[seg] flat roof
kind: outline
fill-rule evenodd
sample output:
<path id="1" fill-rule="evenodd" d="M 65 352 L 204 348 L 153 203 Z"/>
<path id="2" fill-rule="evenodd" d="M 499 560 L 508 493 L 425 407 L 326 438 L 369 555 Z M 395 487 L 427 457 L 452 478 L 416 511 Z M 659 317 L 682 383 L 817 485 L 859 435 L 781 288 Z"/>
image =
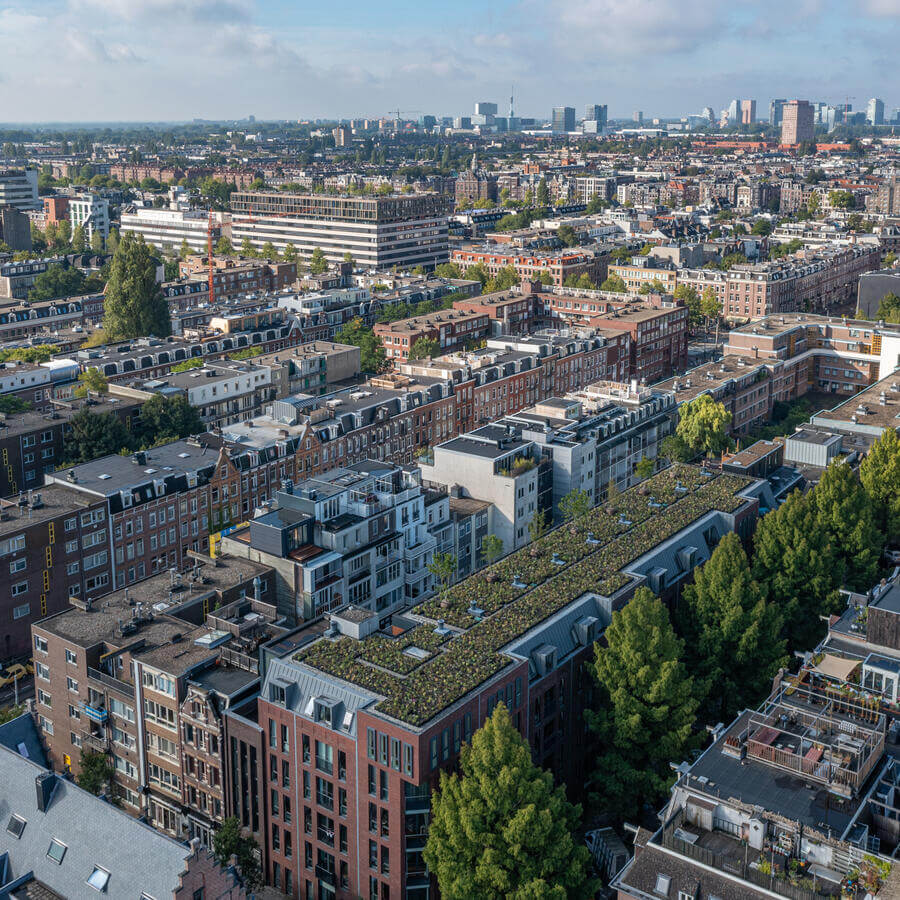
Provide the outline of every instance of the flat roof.
<path id="1" fill-rule="evenodd" d="M 764 368 L 769 369 L 774 361 L 735 355 L 727 355 L 716 361 L 708 362 L 687 371 L 681 375 L 675 376 L 651 385 L 654 390 L 673 392 L 678 403 L 694 399 L 701 394 L 714 389 L 734 379 L 745 377 L 756 371 Z"/>
<path id="2" fill-rule="evenodd" d="M 18 495 L 7 498 L 8 502 L 3 502 L 2 508 L 3 515 L 0 519 L 0 536 L 17 532 L 41 522 L 56 518 L 69 512 L 78 512 L 97 502 L 91 497 L 60 484 L 47 484 L 32 492 L 33 497 L 39 495 L 42 505 L 36 509 L 18 505 Z M 27 502 L 27 494 L 24 496 Z"/>
<path id="3" fill-rule="evenodd" d="M 622 569 L 715 509 L 732 514 L 749 500 L 740 494 L 754 481 L 739 475 L 703 473 L 699 468 L 676 463 L 641 484 L 622 493 L 616 502 L 618 513 L 610 514 L 603 505 L 595 507 L 575 526 L 586 537 L 588 531 L 600 536 L 598 542 L 572 541 L 569 526 L 554 529 L 534 543 L 413 608 L 406 616 L 420 624 L 402 637 L 403 645 L 383 645 L 383 634 L 359 641 L 349 638 L 316 640 L 296 656 L 296 661 L 328 677 L 350 683 L 380 696 L 373 712 L 418 728 L 518 660 L 504 650 L 520 637 L 589 592 L 612 598 L 632 580 Z M 405 646 L 417 646 L 429 654 L 416 662 L 401 652 Z M 528 573 L 531 584 L 519 584 L 515 579 L 518 572 Z M 470 610 L 473 602 L 481 607 L 479 616 Z M 563 558 L 563 566 L 552 561 L 555 553 Z M 443 620 L 448 628 L 436 629 L 437 620 Z M 377 669 L 356 660 L 377 662 Z M 542 551 L 537 558 L 530 556 L 533 549 Z"/>
<path id="4" fill-rule="evenodd" d="M 900 429 L 900 369 L 877 382 L 830 410 L 824 410 L 815 414 L 811 421 L 815 424 L 839 423 L 853 431 L 857 425 L 862 429 L 872 429 L 883 430 L 892 426 L 895 430 Z M 884 393 L 884 405 L 880 402 Z"/>
<path id="5" fill-rule="evenodd" d="M 52 401 L 52 407 L 45 411 L 28 410 L 20 413 L 0 413 L 0 438 L 24 434 L 51 427 L 61 422 L 66 422 L 78 412 L 86 408 L 97 414 L 112 412 L 125 408 L 141 406 L 142 400 L 105 395 L 101 400 L 75 399 L 68 401 Z"/>

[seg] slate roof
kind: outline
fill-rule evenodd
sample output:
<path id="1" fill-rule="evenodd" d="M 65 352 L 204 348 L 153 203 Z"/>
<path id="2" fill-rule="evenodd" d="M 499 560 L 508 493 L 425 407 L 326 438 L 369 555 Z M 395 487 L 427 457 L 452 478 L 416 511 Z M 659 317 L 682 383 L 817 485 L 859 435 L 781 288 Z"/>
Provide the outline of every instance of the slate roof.
<path id="1" fill-rule="evenodd" d="M 141 891 L 156 900 L 172 897 L 192 853 L 191 848 L 164 835 L 70 782 L 56 776 L 49 806 L 44 813 L 38 810 L 35 778 L 48 770 L 2 745 L 0 749 L 0 855 L 7 854 L 9 881 L 32 873 L 36 881 L 69 900 L 96 900 L 99 892 L 86 883 L 97 865 L 110 873 L 105 895 L 112 897 L 138 897 Z M 60 841 L 67 848 L 59 865 L 46 855 L 52 840 Z M 13 814 L 25 819 L 25 825 L 18 839 L 5 827 Z"/>

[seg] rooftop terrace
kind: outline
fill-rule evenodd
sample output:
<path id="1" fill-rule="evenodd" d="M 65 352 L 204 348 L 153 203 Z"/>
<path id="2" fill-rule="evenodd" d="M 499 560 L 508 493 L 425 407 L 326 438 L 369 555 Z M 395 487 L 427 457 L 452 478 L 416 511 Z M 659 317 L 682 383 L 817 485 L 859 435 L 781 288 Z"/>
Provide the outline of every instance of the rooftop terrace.
<path id="1" fill-rule="evenodd" d="M 586 593 L 612 597 L 634 580 L 623 568 L 712 510 L 733 513 L 748 500 L 738 494 L 753 482 L 743 477 L 702 472 L 696 467 L 676 465 L 622 494 L 613 507 L 597 507 L 573 523 L 556 528 L 546 536 L 413 609 L 409 617 L 419 623 L 396 640 L 378 633 L 360 642 L 347 637 L 319 639 L 296 655 L 297 661 L 382 696 L 374 708 L 382 714 L 419 727 L 511 664 L 513 659 L 503 651 L 506 646 Z M 413 647 L 425 652 L 409 654 L 404 651 Z"/>

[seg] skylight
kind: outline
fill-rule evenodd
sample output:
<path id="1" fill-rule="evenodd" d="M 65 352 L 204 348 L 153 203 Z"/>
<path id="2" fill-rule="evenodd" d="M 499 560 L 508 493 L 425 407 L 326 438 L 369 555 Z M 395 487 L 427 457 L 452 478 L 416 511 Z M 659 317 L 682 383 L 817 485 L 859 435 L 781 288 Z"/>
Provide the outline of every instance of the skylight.
<path id="1" fill-rule="evenodd" d="M 58 864 L 62 863 L 67 847 L 56 839 L 52 839 L 46 855 L 52 860 Z"/>
<path id="2" fill-rule="evenodd" d="M 671 879 L 668 875 L 660 874 L 658 872 L 654 891 L 657 894 L 664 897 L 668 897 Z"/>
<path id="3" fill-rule="evenodd" d="M 105 474 L 101 474 L 97 476 L 101 480 L 105 480 L 110 479 L 111 475 L 103 473 Z"/>
<path id="4" fill-rule="evenodd" d="M 19 839 L 23 833 L 26 823 L 24 819 L 16 815 L 12 815 L 7 826 L 7 832 Z"/>
<path id="5" fill-rule="evenodd" d="M 91 874 L 87 880 L 87 884 L 99 892 L 105 892 L 110 876 L 109 872 L 99 867 L 95 866 Z"/>

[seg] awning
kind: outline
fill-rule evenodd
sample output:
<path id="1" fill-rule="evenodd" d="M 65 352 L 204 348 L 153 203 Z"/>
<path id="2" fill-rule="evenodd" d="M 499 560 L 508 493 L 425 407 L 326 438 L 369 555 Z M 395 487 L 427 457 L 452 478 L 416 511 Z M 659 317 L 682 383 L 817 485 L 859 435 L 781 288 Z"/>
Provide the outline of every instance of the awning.
<path id="1" fill-rule="evenodd" d="M 814 670 L 820 674 L 825 676 L 842 682 L 846 682 L 853 671 L 861 664 L 861 660 L 855 659 L 848 659 L 829 654 L 825 654 L 820 662 L 814 666 Z"/>

